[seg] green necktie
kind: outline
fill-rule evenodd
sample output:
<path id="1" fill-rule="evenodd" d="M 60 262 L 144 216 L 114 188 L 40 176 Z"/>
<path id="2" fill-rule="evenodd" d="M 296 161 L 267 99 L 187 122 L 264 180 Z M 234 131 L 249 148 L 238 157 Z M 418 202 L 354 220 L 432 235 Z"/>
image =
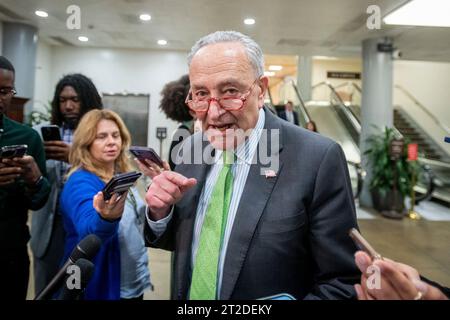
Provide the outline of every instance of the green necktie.
<path id="1" fill-rule="evenodd" d="M 211 300 L 216 299 L 218 268 L 221 244 L 227 220 L 228 211 L 230 203 L 233 185 L 233 178 L 231 168 L 234 158 L 234 154 L 230 152 L 223 152 L 224 164 L 215 184 L 201 230 L 199 243 L 194 266 L 190 291 L 190 300 Z"/>

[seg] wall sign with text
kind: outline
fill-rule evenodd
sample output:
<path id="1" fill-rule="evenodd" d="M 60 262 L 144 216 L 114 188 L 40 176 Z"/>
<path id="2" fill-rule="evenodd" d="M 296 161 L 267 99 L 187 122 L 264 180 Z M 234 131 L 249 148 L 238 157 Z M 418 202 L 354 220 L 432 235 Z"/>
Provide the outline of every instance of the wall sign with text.
<path id="1" fill-rule="evenodd" d="M 332 71 L 328 71 L 327 74 L 327 78 L 347 79 L 361 79 L 361 73 L 357 72 L 346 72 Z"/>

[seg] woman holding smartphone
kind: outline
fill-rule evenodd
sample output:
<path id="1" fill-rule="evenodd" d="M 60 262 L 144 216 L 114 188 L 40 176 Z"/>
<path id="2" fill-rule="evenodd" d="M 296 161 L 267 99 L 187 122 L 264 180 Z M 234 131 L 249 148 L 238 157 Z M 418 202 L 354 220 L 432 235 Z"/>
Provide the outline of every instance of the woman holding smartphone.
<path id="1" fill-rule="evenodd" d="M 95 271 L 86 289 L 84 298 L 91 300 L 142 299 L 144 291 L 151 287 L 147 253 L 142 235 L 145 218 L 145 204 L 134 187 L 120 197 L 116 194 L 106 202 L 101 191 L 105 185 L 115 174 L 129 172 L 131 168 L 126 152 L 130 144 L 130 134 L 120 117 L 111 110 L 92 110 L 84 115 L 75 132 L 69 158 L 72 168 L 68 174 L 68 179 L 61 194 L 60 203 L 66 235 L 65 252 L 63 261 L 66 261 L 76 244 L 87 235 L 93 233 L 100 237 L 103 242 L 100 250 L 93 262 L 95 266 Z"/>

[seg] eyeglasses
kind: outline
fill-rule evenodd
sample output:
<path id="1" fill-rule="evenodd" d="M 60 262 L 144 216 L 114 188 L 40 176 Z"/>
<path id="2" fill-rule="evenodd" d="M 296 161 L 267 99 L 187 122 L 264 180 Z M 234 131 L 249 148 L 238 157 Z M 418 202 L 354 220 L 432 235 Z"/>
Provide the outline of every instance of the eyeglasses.
<path id="1" fill-rule="evenodd" d="M 227 95 L 217 98 L 212 97 L 208 97 L 197 99 L 196 100 L 192 99 L 192 91 L 190 90 L 186 98 L 185 103 L 192 111 L 197 112 L 207 112 L 212 101 L 217 102 L 223 110 L 231 111 L 235 111 L 240 110 L 243 106 L 258 80 L 257 78 L 247 91 L 243 94 L 239 93 L 233 96 Z"/>
<path id="2" fill-rule="evenodd" d="M 12 87 L 4 87 L 0 88 L 0 95 L 6 96 L 7 95 L 14 95 L 18 92 Z"/>

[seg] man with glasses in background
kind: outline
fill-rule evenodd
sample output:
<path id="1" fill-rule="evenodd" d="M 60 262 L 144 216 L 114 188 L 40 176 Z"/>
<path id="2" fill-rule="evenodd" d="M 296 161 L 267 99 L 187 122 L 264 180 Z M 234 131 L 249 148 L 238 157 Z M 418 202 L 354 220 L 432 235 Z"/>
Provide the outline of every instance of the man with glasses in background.
<path id="1" fill-rule="evenodd" d="M 44 206 L 50 191 L 50 186 L 44 175 L 46 174 L 44 149 L 39 136 L 33 129 L 10 119 L 4 114 L 10 105 L 12 98 L 16 93 L 14 86 L 15 70 L 11 63 L 4 57 L 0 55 L 0 147 L 19 145 L 27 145 L 27 154 L 21 157 L 8 158 L 0 156 L 0 270 L 1 280 L 0 300 L 4 299 L 25 300 L 27 291 L 29 274 L 29 259 L 27 251 L 27 243 L 30 237 L 27 225 L 28 209 L 36 210 Z"/>
<path id="2" fill-rule="evenodd" d="M 249 37 L 234 31 L 219 31 L 206 36 L 194 45 L 188 58 L 191 90 L 186 100 L 187 105 L 202 123 L 203 130 L 186 140 L 181 148 L 175 172 L 165 171 L 154 178 L 146 194 L 146 200 L 149 208 L 145 236 L 148 245 L 175 251 L 175 258 L 173 299 L 255 299 L 282 294 L 280 298 L 292 297 L 296 299 L 348 299 L 356 296 L 352 285 L 360 278 L 352 257 L 356 249 L 348 235 L 349 228 L 357 227 L 355 210 L 345 156 L 337 143 L 282 121 L 264 107 L 264 98 L 268 85 L 268 78 L 264 76 L 263 54 L 258 44 Z"/>
<path id="3" fill-rule="evenodd" d="M 49 198 L 44 207 L 32 214 L 30 247 L 33 253 L 34 278 L 35 282 L 35 292 L 38 293 L 46 287 L 58 271 L 64 254 L 65 236 L 61 214 L 59 212 L 59 196 L 63 186 L 65 177 L 70 167 L 68 157 L 74 132 L 82 116 L 90 110 L 103 108 L 100 95 L 91 79 L 81 74 L 69 74 L 62 77 L 57 83 L 51 105 L 51 124 L 59 126 L 61 141 L 44 141 L 44 147 L 45 151 L 47 176 L 52 188 Z M 33 128 L 41 135 L 42 123 Z"/>

